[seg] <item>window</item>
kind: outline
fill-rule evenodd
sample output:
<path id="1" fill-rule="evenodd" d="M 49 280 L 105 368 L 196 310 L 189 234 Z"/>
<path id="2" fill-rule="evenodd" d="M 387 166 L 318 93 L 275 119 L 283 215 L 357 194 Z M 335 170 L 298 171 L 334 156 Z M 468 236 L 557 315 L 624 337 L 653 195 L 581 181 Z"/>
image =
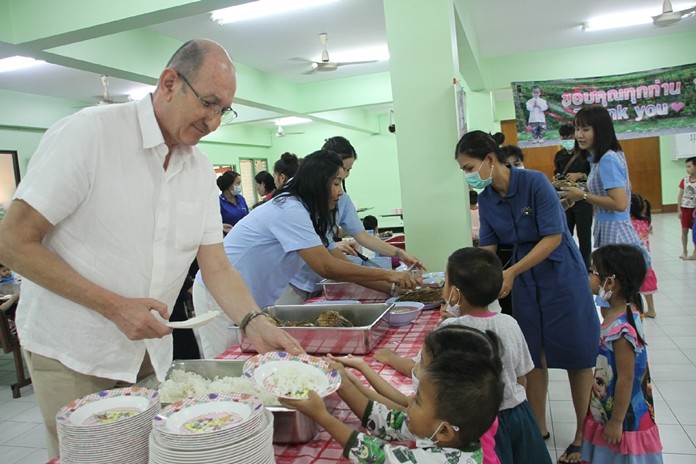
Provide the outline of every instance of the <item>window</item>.
<path id="1" fill-rule="evenodd" d="M 257 203 L 262 199 L 258 194 L 256 190 L 256 184 L 255 177 L 258 172 L 267 171 L 267 159 L 262 159 L 250 158 L 244 159 L 240 158 L 240 172 L 242 179 L 242 193 L 247 202 L 247 204 L 251 206 Z"/>
<path id="2" fill-rule="evenodd" d="M 15 189 L 20 180 L 20 175 L 18 157 L 17 151 L 0 150 L 0 220 L 4 215 L 5 209 L 8 208 L 14 194 Z"/>

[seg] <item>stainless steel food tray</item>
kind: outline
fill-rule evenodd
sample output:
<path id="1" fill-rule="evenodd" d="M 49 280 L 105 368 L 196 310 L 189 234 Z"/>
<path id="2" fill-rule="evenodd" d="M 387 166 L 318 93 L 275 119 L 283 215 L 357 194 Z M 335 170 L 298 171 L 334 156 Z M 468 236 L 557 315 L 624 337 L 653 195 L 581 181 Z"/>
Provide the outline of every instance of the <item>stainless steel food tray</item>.
<path id="1" fill-rule="evenodd" d="M 324 279 L 318 283 L 323 287 L 324 295 L 327 300 L 350 300 L 373 301 L 385 301 L 389 296 L 388 294 L 353 283 L 349 282 L 339 282 L 328 279 Z"/>
<path id="2" fill-rule="evenodd" d="M 267 406 L 266 408 L 274 414 L 274 443 L 305 443 L 311 441 L 317 432 L 317 425 L 314 420 L 297 411 L 280 406 Z M 211 380 L 217 377 L 237 377 L 242 375 L 244 361 L 234 360 L 174 360 L 167 374 L 168 379 L 173 370 L 177 369 L 198 374 L 207 379 Z M 149 388 L 159 388 L 159 383 L 155 376 L 151 375 L 137 384 Z M 325 398 L 327 409 L 331 412 L 341 400 L 335 393 Z"/>
<path id="3" fill-rule="evenodd" d="M 316 354 L 369 354 L 389 330 L 388 314 L 392 304 L 380 303 L 378 304 L 351 304 L 341 305 L 337 304 L 285 305 L 269 306 L 263 310 L 279 319 L 286 321 L 315 321 L 321 312 L 328 310 L 335 311 L 353 323 L 354 327 L 283 327 L 289 334 L 296 338 L 307 353 Z M 248 338 L 244 337 L 241 344 L 241 349 L 246 352 L 255 351 Z M 235 326 L 228 329 L 238 331 L 237 335 L 241 337 L 241 330 Z"/>

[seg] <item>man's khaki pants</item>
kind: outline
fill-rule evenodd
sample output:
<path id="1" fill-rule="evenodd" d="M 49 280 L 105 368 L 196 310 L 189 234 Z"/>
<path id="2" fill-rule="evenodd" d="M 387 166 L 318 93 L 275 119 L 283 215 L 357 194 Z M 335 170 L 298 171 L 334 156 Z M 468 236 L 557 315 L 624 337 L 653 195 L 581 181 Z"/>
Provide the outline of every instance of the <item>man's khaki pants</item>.
<path id="1" fill-rule="evenodd" d="M 129 386 L 130 384 L 120 381 L 81 374 L 68 368 L 57 360 L 23 350 L 24 356 L 30 373 L 37 402 L 43 418 L 46 429 L 46 443 L 49 460 L 59 456 L 59 448 L 56 421 L 56 414 L 66 404 L 90 394 L 105 390 Z M 154 372 L 148 355 L 146 354 L 138 375 L 138 381 Z"/>

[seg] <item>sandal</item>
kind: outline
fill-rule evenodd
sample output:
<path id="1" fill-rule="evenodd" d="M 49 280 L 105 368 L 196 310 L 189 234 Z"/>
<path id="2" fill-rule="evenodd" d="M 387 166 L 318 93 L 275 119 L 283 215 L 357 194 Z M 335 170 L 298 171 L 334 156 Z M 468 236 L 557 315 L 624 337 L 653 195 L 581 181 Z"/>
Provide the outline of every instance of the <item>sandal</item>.
<path id="1" fill-rule="evenodd" d="M 571 443 L 566 449 L 563 454 L 558 460 L 558 464 L 577 464 L 581 462 L 581 445 L 575 445 Z M 569 460 L 569 456 L 573 454 L 579 454 L 577 460 L 573 461 Z"/>

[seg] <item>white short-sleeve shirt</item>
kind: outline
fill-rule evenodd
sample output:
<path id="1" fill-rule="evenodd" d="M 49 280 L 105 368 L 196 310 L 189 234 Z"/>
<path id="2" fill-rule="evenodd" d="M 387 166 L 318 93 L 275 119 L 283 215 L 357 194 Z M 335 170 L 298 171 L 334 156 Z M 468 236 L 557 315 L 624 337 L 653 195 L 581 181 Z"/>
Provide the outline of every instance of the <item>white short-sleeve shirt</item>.
<path id="1" fill-rule="evenodd" d="M 527 399 L 524 387 L 517 383 L 517 378 L 526 375 L 533 369 L 534 365 L 522 332 L 516 320 L 508 315 L 499 313 L 488 312 L 484 313 L 467 314 L 457 318 L 446 318 L 439 327 L 455 324 L 475 328 L 482 331 L 491 330 L 497 335 L 502 344 L 502 355 L 504 390 L 504 397 L 500 407 L 500 411 L 516 407 Z"/>
<path id="2" fill-rule="evenodd" d="M 24 200 L 54 225 L 43 243 L 80 274 L 96 284 L 125 297 L 153 298 L 173 307 L 189 267 L 201 245 L 218 243 L 222 240 L 221 223 L 214 173 L 209 159 L 194 147 L 179 146 L 173 149 L 166 172 L 163 166 L 168 150 L 155 117 L 150 96 L 138 102 L 90 108 L 59 121 L 47 131 L 30 163 L 28 173 L 15 193 L 15 198 Z M 131 342 L 113 323 L 94 311 L 55 294 L 25 278 L 17 316 L 17 325 L 24 349 L 58 360 L 71 369 L 89 375 L 134 382 L 147 348 L 158 377 L 163 377 L 172 360 L 172 337 Z"/>

